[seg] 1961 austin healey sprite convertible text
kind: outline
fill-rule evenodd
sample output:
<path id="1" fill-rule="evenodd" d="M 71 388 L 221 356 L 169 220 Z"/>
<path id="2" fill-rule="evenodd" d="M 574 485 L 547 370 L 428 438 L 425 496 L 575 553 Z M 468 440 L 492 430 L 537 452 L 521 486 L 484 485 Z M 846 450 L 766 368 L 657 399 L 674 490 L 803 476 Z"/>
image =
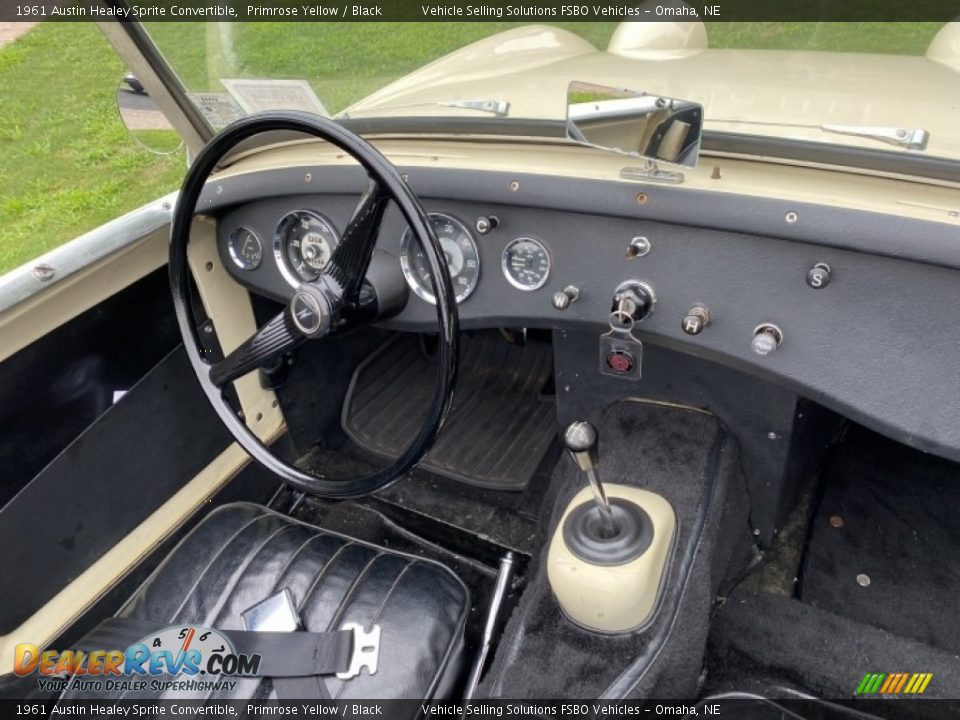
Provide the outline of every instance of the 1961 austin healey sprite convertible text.
<path id="1" fill-rule="evenodd" d="M 4 467 L 0 520 L 0 691 L 50 707 L 82 700 L 388 700 L 500 702 L 504 700 L 679 701 L 691 715 L 739 699 L 738 717 L 802 700 L 791 712 L 934 716 L 949 707 L 908 698 L 955 698 L 960 690 L 960 518 L 960 104 L 960 23 L 935 27 L 923 53 L 906 55 L 713 47 L 704 23 L 622 22 L 598 46 L 588 32 L 539 24 L 502 28 L 391 82 L 363 86 L 341 111 L 312 79 L 269 79 L 250 58 L 282 62 L 278 28 L 210 23 L 195 48 L 170 28 L 104 22 L 100 27 L 130 69 L 119 91 L 120 109 L 136 132 L 184 144 L 190 160 L 181 189 L 0 277 L 0 467 Z M 404 50 L 411 29 L 370 24 L 325 35 L 331 44 L 366 31 L 371 64 Z M 419 703 L 394 707 L 393 715 L 430 712 Z M 282 24 L 290 43 L 307 28 Z M 840 701 L 890 700 L 855 708 Z"/>

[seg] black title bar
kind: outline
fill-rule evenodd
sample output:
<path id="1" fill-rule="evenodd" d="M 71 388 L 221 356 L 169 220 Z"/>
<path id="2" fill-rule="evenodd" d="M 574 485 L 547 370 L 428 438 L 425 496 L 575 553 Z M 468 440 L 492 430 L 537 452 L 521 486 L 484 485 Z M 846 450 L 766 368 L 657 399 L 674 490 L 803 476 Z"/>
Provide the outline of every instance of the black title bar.
<path id="1" fill-rule="evenodd" d="M 642 3 L 609 1 L 580 3 L 548 0 L 207 0 L 0 0 L 0 21 L 223 21 L 366 22 L 511 21 L 521 23 L 546 22 L 663 21 L 745 22 L 749 21 L 858 22 L 945 22 L 960 19 L 960 0 L 740 0 L 723 0 L 684 3 L 677 0 L 652 0 Z"/>

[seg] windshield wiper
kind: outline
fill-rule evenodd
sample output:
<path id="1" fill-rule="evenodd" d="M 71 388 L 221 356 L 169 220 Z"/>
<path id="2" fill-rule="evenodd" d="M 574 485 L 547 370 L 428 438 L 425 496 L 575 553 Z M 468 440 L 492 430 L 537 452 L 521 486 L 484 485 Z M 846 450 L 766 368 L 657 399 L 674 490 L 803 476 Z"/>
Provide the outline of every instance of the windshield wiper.
<path id="1" fill-rule="evenodd" d="M 817 129 L 823 132 L 848 135 L 875 140 L 907 149 L 914 150 L 925 150 L 930 138 L 930 132 L 921 128 L 906 128 L 883 126 L 865 126 L 843 125 L 814 125 L 715 118 L 709 118 L 708 121 L 715 122 L 810 129 Z"/>
<path id="2" fill-rule="evenodd" d="M 819 127 L 825 132 L 849 135 L 873 139 L 908 149 L 915 150 L 925 150 L 931 134 L 927 130 L 919 128 L 912 129 L 891 127 L 870 126 L 823 125 Z"/>
<path id="3" fill-rule="evenodd" d="M 406 104 L 394 106 L 377 107 L 361 110 L 362 115 L 379 112 L 391 112 L 395 110 L 407 108 L 438 106 L 488 113 L 500 117 L 506 117 L 509 113 L 510 101 L 487 99 L 478 99 L 476 100 L 464 100 L 434 101 Z M 341 117 L 346 118 L 353 117 L 345 112 Z"/>

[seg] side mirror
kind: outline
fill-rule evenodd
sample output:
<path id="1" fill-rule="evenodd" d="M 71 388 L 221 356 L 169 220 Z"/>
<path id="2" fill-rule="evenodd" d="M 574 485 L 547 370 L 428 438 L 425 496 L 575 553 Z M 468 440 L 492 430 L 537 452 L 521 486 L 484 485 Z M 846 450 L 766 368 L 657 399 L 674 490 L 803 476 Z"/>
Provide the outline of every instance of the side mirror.
<path id="1" fill-rule="evenodd" d="M 119 83 L 116 96 L 118 111 L 122 121 L 135 140 L 143 147 L 153 153 L 165 155 L 178 151 L 183 145 L 182 139 L 136 77 L 131 73 L 127 73 Z"/>
<path id="2" fill-rule="evenodd" d="M 568 87 L 567 128 L 568 138 L 580 144 L 603 149 L 646 160 L 652 163 L 663 162 L 690 167 L 697 165 L 703 121 L 703 108 L 699 103 L 582 82 L 572 82 Z"/>

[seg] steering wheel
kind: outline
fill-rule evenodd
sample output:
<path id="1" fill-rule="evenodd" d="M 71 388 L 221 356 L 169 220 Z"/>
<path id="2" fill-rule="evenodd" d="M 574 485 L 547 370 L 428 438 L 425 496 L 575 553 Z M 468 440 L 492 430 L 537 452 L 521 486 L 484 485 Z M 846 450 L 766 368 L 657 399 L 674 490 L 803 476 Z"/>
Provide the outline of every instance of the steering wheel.
<path id="1" fill-rule="evenodd" d="M 419 201 L 393 165 L 366 141 L 329 119 L 303 112 L 281 111 L 256 114 L 239 120 L 218 133 L 196 158 L 185 176 L 172 220 L 169 263 L 169 275 L 175 313 L 186 350 L 201 387 L 226 428 L 251 457 L 288 484 L 313 495 L 343 498 L 373 493 L 400 478 L 423 458 L 435 441 L 450 406 L 457 375 L 459 324 L 454 291 L 441 246 Z M 224 390 L 231 382 L 310 340 L 343 332 L 370 321 L 369 306 L 365 311 L 361 293 L 386 206 L 392 199 L 425 252 L 433 286 L 439 330 L 438 373 L 436 390 L 422 427 L 407 450 L 394 463 L 365 477 L 340 480 L 305 472 L 278 458 L 235 413 L 224 396 Z M 365 169 L 369 183 L 322 274 L 315 280 L 301 284 L 285 308 L 218 363 L 209 363 L 201 356 L 198 330 L 193 313 L 187 252 L 194 213 L 208 177 L 226 153 L 245 139 L 268 131 L 297 131 L 319 138 L 346 152 Z"/>

